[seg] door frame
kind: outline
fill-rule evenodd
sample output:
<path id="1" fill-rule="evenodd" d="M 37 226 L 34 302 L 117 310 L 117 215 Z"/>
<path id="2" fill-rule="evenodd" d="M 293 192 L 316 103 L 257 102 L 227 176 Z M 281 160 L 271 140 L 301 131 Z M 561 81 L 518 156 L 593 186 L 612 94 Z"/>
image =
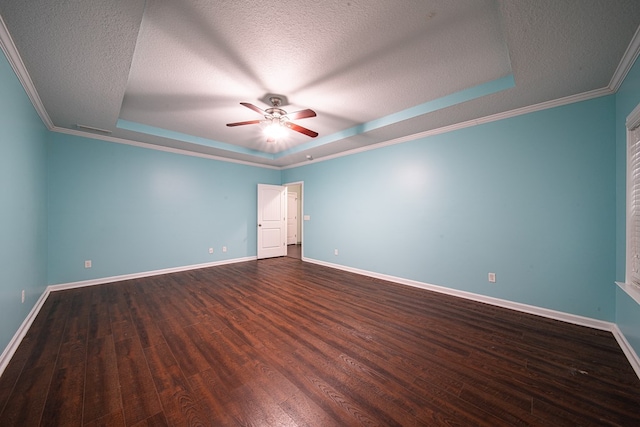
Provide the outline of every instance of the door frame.
<path id="1" fill-rule="evenodd" d="M 295 231 L 295 240 L 293 244 L 297 244 L 299 240 L 298 238 L 299 234 L 299 228 L 300 219 L 298 213 L 299 209 L 298 196 L 298 191 L 292 191 L 292 189 L 287 187 L 287 246 L 291 245 L 292 243 L 289 242 L 289 236 L 292 231 Z M 295 213 L 294 218 L 295 220 L 293 226 L 291 223 L 289 213 L 290 213 L 290 209 L 295 203 Z M 292 199 L 294 199 L 294 203 L 290 203 Z"/>
<path id="2" fill-rule="evenodd" d="M 301 254 L 301 258 L 304 262 L 305 258 L 304 253 L 305 249 L 304 236 L 304 228 L 305 222 L 304 217 L 305 213 L 304 208 L 304 181 L 294 181 L 281 184 L 286 187 L 292 185 L 300 185 L 300 191 L 298 195 L 300 206 L 301 215 L 300 222 L 300 226 L 298 231 L 300 234 Z"/>

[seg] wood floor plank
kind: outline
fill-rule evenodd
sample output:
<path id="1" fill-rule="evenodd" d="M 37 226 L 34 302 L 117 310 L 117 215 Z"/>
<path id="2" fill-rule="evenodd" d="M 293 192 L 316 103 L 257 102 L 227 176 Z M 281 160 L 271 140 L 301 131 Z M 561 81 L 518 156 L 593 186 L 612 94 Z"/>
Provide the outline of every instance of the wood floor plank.
<path id="1" fill-rule="evenodd" d="M 112 332 L 114 341 L 130 338 L 134 337 L 136 333 L 128 303 L 127 303 L 131 286 L 130 282 L 125 282 L 107 288 L 108 309 Z"/>
<path id="2" fill-rule="evenodd" d="M 103 417 L 109 414 L 122 412 L 122 399 L 120 383 L 118 376 L 118 368 L 115 347 L 112 336 L 109 335 L 104 337 L 90 340 L 88 347 L 89 349 L 86 361 L 86 385 L 84 391 L 84 422 L 87 423 Z"/>
<path id="3" fill-rule="evenodd" d="M 150 347 L 143 349 L 163 408 L 164 414 L 170 424 L 177 426 L 182 425 L 191 426 L 206 425 L 207 420 L 206 414 L 202 409 L 198 399 L 192 391 L 190 385 L 168 346 L 164 344 Z"/>
<path id="4" fill-rule="evenodd" d="M 159 326 L 167 344 L 171 350 L 177 362 L 186 376 L 190 376 L 208 369 L 211 367 L 203 354 L 202 347 L 197 345 L 200 343 L 200 337 L 194 332 L 192 327 L 184 327 L 178 324 L 171 322 L 161 322 Z"/>
<path id="5" fill-rule="evenodd" d="M 111 324 L 109 316 L 109 310 L 107 290 L 109 288 L 102 286 L 96 286 L 92 288 L 92 295 L 91 304 L 89 312 L 89 339 L 94 339 L 103 337 L 112 334 L 111 328 Z"/>
<path id="6" fill-rule="evenodd" d="M 167 420 L 163 413 L 160 413 L 139 422 L 132 427 L 168 427 L 169 425 Z"/>
<path id="7" fill-rule="evenodd" d="M 97 419 L 91 421 L 84 424 L 85 427 L 125 427 L 124 415 L 121 410 L 108 414 Z"/>
<path id="8" fill-rule="evenodd" d="M 44 407 L 46 403 L 52 376 L 54 369 L 54 364 L 39 366 L 27 370 L 21 374 L 21 378 L 16 385 L 0 417 L 0 426 L 36 426 L 40 424 Z"/>
<path id="9" fill-rule="evenodd" d="M 82 426 L 83 422 L 83 410 L 84 374 L 84 370 L 73 367 L 58 368 L 53 376 L 42 416 L 41 425 L 46 426 Z"/>
<path id="10" fill-rule="evenodd" d="M 199 402 L 206 414 L 208 419 L 212 425 L 228 426 L 230 427 L 241 426 L 233 416 L 233 410 L 228 407 L 233 404 L 230 400 L 230 394 L 225 382 L 218 375 L 215 369 L 211 369 L 196 374 L 189 378 L 189 382 L 195 395 L 199 397 Z"/>
<path id="11" fill-rule="evenodd" d="M 304 393 L 298 392 L 279 404 L 287 413 L 298 426 L 315 426 L 338 427 L 342 425 L 339 421 L 333 418 Z"/>
<path id="12" fill-rule="evenodd" d="M 162 408 L 144 354 L 142 347 L 137 339 L 119 340 L 115 345 L 116 349 L 117 363 L 123 407 L 126 425 L 132 425 L 162 412 Z"/>
<path id="13" fill-rule="evenodd" d="M 75 288 L 74 290 L 64 291 L 69 293 L 65 297 L 71 299 L 67 322 L 66 321 L 63 337 L 63 343 L 76 342 L 86 342 L 89 331 L 89 310 L 91 306 L 91 294 Z"/>
<path id="14" fill-rule="evenodd" d="M 297 427 L 296 423 L 282 407 L 280 407 L 273 397 L 252 380 L 237 388 L 231 393 L 230 397 L 234 404 L 234 418 L 238 424 L 243 425 L 272 426 L 282 426 Z"/>
<path id="15" fill-rule="evenodd" d="M 125 295 L 130 312 L 133 324 L 136 331 L 136 337 L 144 348 L 165 343 L 164 337 L 152 317 L 143 301 L 145 300 L 144 295 L 139 295 L 136 291 L 131 295 Z"/>

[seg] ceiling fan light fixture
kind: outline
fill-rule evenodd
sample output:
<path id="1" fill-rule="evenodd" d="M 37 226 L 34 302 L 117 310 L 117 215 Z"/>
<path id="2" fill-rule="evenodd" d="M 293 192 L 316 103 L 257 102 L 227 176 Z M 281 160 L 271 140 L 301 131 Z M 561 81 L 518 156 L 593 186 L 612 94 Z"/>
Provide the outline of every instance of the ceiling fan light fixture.
<path id="1" fill-rule="evenodd" d="M 263 131 L 268 140 L 272 140 L 275 141 L 283 139 L 287 133 L 287 129 L 283 126 L 279 120 L 273 120 L 265 127 Z"/>
<path id="2" fill-rule="evenodd" d="M 283 139 L 288 135 L 287 130 L 289 129 L 313 138 L 317 137 L 318 133 L 290 121 L 295 120 L 316 117 L 316 112 L 310 109 L 305 109 L 291 113 L 279 108 L 282 104 L 282 96 L 278 95 L 273 95 L 269 97 L 269 101 L 273 106 L 264 110 L 250 103 L 242 102 L 240 104 L 245 107 L 262 115 L 265 120 L 253 120 L 231 123 L 227 123 L 226 126 L 231 127 L 254 124 L 259 124 L 263 125 L 263 132 L 267 137 L 267 142 L 273 142 L 279 139 Z"/>

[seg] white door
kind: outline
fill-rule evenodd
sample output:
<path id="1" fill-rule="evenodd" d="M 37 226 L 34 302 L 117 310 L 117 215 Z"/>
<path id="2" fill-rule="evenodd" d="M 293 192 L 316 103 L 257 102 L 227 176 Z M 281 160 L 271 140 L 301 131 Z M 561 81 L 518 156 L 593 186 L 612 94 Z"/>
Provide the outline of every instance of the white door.
<path id="1" fill-rule="evenodd" d="M 288 192 L 287 205 L 287 244 L 297 244 L 297 206 L 298 198 L 296 192 Z"/>
<path id="2" fill-rule="evenodd" d="M 258 199 L 257 203 L 258 207 L 257 242 L 258 243 L 257 254 L 257 259 L 282 256 L 286 256 L 286 235 L 287 223 L 286 218 L 287 188 L 282 186 L 258 184 Z"/>

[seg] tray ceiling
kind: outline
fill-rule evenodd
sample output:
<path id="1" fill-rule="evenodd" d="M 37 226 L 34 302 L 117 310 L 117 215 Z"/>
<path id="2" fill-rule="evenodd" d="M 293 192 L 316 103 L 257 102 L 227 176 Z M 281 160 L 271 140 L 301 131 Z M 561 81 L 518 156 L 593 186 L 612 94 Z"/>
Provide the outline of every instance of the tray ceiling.
<path id="1" fill-rule="evenodd" d="M 31 0 L 0 0 L 0 15 L 9 32 L 2 45 L 14 44 L 30 81 L 51 129 L 127 143 L 135 143 L 281 168 L 303 162 L 308 154 L 317 159 L 413 136 L 558 99 L 590 93 L 606 94 L 640 23 L 640 3 L 634 0 L 540 1 L 447 0 L 383 1 L 310 1 L 108 0 L 61 1 Z M 316 139 L 290 130 L 283 140 L 268 143 L 260 125 L 226 127 L 226 123 L 262 118 L 239 102 L 248 102 L 266 110 L 265 95 L 270 93 L 285 94 L 290 104 L 282 107 L 289 112 L 311 108 L 318 116 L 293 121 L 320 134 Z"/>

